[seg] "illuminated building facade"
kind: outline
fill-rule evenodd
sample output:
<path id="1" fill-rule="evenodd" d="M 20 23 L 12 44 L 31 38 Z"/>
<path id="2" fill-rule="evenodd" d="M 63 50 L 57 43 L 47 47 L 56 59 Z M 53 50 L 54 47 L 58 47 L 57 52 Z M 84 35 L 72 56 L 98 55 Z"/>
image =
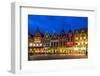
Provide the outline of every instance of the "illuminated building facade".
<path id="1" fill-rule="evenodd" d="M 59 40 L 58 39 L 56 32 L 53 32 L 51 39 L 51 47 L 58 47 Z"/>
<path id="2" fill-rule="evenodd" d="M 88 42 L 87 43 L 88 39 L 87 30 L 85 29 L 81 29 L 83 30 L 76 30 L 74 36 L 74 38 L 75 46 L 82 47 L 86 47 Z"/>
<path id="3" fill-rule="evenodd" d="M 87 29 L 79 29 L 81 30 L 76 30 L 74 36 L 74 40 L 75 46 L 74 46 L 76 51 L 80 51 L 78 52 L 84 55 L 87 55 L 88 43 L 88 34 Z"/>
<path id="4" fill-rule="evenodd" d="M 65 47 L 66 45 L 66 35 L 63 29 L 60 33 L 59 38 L 59 47 Z"/>
<path id="5" fill-rule="evenodd" d="M 66 35 L 67 39 L 66 46 L 68 47 L 72 47 L 74 44 L 74 35 L 72 31 L 70 29 L 69 31 Z"/>
<path id="6" fill-rule="evenodd" d="M 31 38 L 33 39 L 29 39 L 29 50 L 32 51 L 33 54 L 39 53 L 43 53 L 43 39 L 39 29 L 37 28 L 33 37 Z"/>
<path id="7" fill-rule="evenodd" d="M 28 53 L 30 56 L 34 54 L 33 41 L 33 37 L 30 37 L 29 35 L 28 40 Z"/>
<path id="8" fill-rule="evenodd" d="M 31 60 L 39 60 L 46 59 L 44 60 L 57 59 L 70 59 L 87 58 L 88 56 L 88 17 L 83 17 L 76 15 L 78 16 L 68 16 L 52 15 L 42 15 L 40 14 L 36 15 L 32 14 L 28 14 L 28 59 Z"/>
<path id="9" fill-rule="evenodd" d="M 43 43 L 42 36 L 39 29 L 37 28 L 34 35 L 33 42 L 33 47 L 41 47 L 39 48 L 43 47 Z"/>
<path id="10" fill-rule="evenodd" d="M 43 39 L 43 44 L 44 48 L 49 48 L 51 46 L 50 43 L 50 36 L 48 32 L 49 31 L 46 31 L 44 36 Z"/>
<path id="11" fill-rule="evenodd" d="M 88 37 L 87 33 L 88 33 L 86 29 L 82 29 L 80 33 L 80 42 L 81 44 L 80 45 L 84 47 L 86 47 L 88 42 L 86 41 L 88 41 Z"/>
<path id="12" fill-rule="evenodd" d="M 87 29 L 84 29 L 76 30 L 75 29 L 74 34 L 71 30 L 66 34 L 63 29 L 57 37 L 56 31 L 55 33 L 54 31 L 51 37 L 49 34 L 47 30 L 44 34 L 44 36 L 42 36 L 40 30 L 38 29 L 37 28 L 33 36 L 32 35 L 28 36 L 28 43 L 29 41 L 28 48 L 28 52 L 29 56 L 40 55 L 54 55 L 58 54 L 63 56 L 67 55 L 65 56 L 80 56 L 87 57 L 88 51 L 87 52 L 88 46 L 88 34 Z"/>
<path id="13" fill-rule="evenodd" d="M 75 30 L 74 37 L 74 43 L 76 47 L 79 47 L 80 45 L 80 30 Z"/>

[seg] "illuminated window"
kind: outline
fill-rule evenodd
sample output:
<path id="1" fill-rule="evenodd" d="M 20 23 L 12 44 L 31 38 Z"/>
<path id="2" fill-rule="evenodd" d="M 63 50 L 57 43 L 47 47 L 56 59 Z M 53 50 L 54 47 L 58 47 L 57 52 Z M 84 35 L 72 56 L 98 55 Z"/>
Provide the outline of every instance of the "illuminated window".
<path id="1" fill-rule="evenodd" d="M 80 45 L 80 42 L 76 43 L 79 45 Z"/>
<path id="2" fill-rule="evenodd" d="M 30 50 L 31 51 L 32 51 L 31 47 Z"/>
<path id="3" fill-rule="evenodd" d="M 35 46 L 34 42 L 33 45 L 34 46 Z"/>
<path id="4" fill-rule="evenodd" d="M 89 42 L 85 41 L 85 45 L 86 44 Z"/>
<path id="5" fill-rule="evenodd" d="M 82 40 L 82 37 L 80 37 L 80 40 Z"/>
<path id="6" fill-rule="evenodd" d="M 84 41 L 81 41 L 82 46 L 84 43 Z"/>
<path id="7" fill-rule="evenodd" d="M 41 46 L 42 46 L 41 42 L 40 45 Z"/>
<path id="8" fill-rule="evenodd" d="M 78 40 L 78 37 L 74 38 L 77 40 Z"/>
<path id="9" fill-rule="evenodd" d="M 46 35 L 46 39 L 48 36 L 49 35 Z"/>
<path id="10" fill-rule="evenodd" d="M 32 43 L 29 43 L 30 48 L 32 45 Z"/>
<path id="11" fill-rule="evenodd" d="M 83 38 L 86 39 L 86 36 Z"/>
<path id="12" fill-rule="evenodd" d="M 32 48 L 31 49 L 30 47 L 29 52 L 32 53 Z"/>
<path id="13" fill-rule="evenodd" d="M 36 44 L 33 45 L 36 46 Z"/>
<path id="14" fill-rule="evenodd" d="M 36 43 L 40 43 L 41 41 L 41 39 L 39 38 L 35 38 L 34 41 Z"/>
<path id="15" fill-rule="evenodd" d="M 81 47 L 81 50 L 86 50 L 86 48 L 85 47 Z"/>

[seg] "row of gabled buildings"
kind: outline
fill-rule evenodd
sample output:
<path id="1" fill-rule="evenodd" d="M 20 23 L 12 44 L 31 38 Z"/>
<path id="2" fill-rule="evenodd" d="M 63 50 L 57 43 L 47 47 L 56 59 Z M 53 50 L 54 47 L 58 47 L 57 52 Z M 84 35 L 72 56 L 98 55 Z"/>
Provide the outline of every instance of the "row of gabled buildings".
<path id="1" fill-rule="evenodd" d="M 29 34 L 28 41 L 28 46 L 29 50 L 35 49 L 36 50 L 42 50 L 44 47 L 44 49 L 46 48 L 50 48 L 54 47 L 52 48 L 63 47 L 71 47 L 76 46 L 74 47 L 79 47 L 83 46 L 86 47 L 88 43 L 88 33 L 87 29 L 83 29 L 77 30 L 73 33 L 71 30 L 66 34 L 63 29 L 60 33 L 60 35 L 57 35 L 56 32 L 53 32 L 52 36 L 49 35 L 48 31 L 46 31 L 44 35 L 42 34 L 41 33 L 39 29 L 36 29 L 35 34 L 34 32 L 34 36 L 30 36 Z"/>

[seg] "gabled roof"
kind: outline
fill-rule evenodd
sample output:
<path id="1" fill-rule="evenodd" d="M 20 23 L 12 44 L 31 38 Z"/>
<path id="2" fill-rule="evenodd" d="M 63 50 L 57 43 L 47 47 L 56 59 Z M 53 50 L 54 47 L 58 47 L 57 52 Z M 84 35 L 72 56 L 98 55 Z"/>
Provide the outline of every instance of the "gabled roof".
<path id="1" fill-rule="evenodd" d="M 61 39 L 65 38 L 66 35 L 63 29 L 60 33 L 59 38 Z"/>
<path id="2" fill-rule="evenodd" d="M 55 40 L 58 39 L 56 32 L 53 32 L 51 39 L 51 40 Z"/>
<path id="3" fill-rule="evenodd" d="M 69 30 L 67 34 L 66 35 L 67 38 L 69 38 L 73 36 L 73 34 L 72 30 Z"/>
<path id="4" fill-rule="evenodd" d="M 38 27 L 35 32 L 34 37 L 42 37 L 42 36 Z"/>
<path id="5" fill-rule="evenodd" d="M 50 40 L 50 36 L 47 30 L 44 35 L 44 38 L 49 38 Z"/>

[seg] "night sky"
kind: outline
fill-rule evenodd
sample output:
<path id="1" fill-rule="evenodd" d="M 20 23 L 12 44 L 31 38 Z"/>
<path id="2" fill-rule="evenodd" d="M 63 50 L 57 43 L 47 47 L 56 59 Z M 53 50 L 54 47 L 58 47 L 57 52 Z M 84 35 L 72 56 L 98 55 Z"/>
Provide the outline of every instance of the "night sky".
<path id="1" fill-rule="evenodd" d="M 85 28 L 86 30 L 88 27 L 88 17 L 80 17 L 76 16 L 78 17 L 72 16 L 52 16 L 48 15 L 50 16 L 44 15 L 28 15 L 28 32 L 33 35 L 34 35 L 35 30 L 38 28 L 39 28 L 41 33 L 44 34 L 47 30 L 51 36 L 53 32 L 55 32 L 59 35 L 62 29 L 65 29 L 63 30 L 67 33 L 70 29 L 71 30 L 74 32 L 74 30 L 79 29 Z"/>

